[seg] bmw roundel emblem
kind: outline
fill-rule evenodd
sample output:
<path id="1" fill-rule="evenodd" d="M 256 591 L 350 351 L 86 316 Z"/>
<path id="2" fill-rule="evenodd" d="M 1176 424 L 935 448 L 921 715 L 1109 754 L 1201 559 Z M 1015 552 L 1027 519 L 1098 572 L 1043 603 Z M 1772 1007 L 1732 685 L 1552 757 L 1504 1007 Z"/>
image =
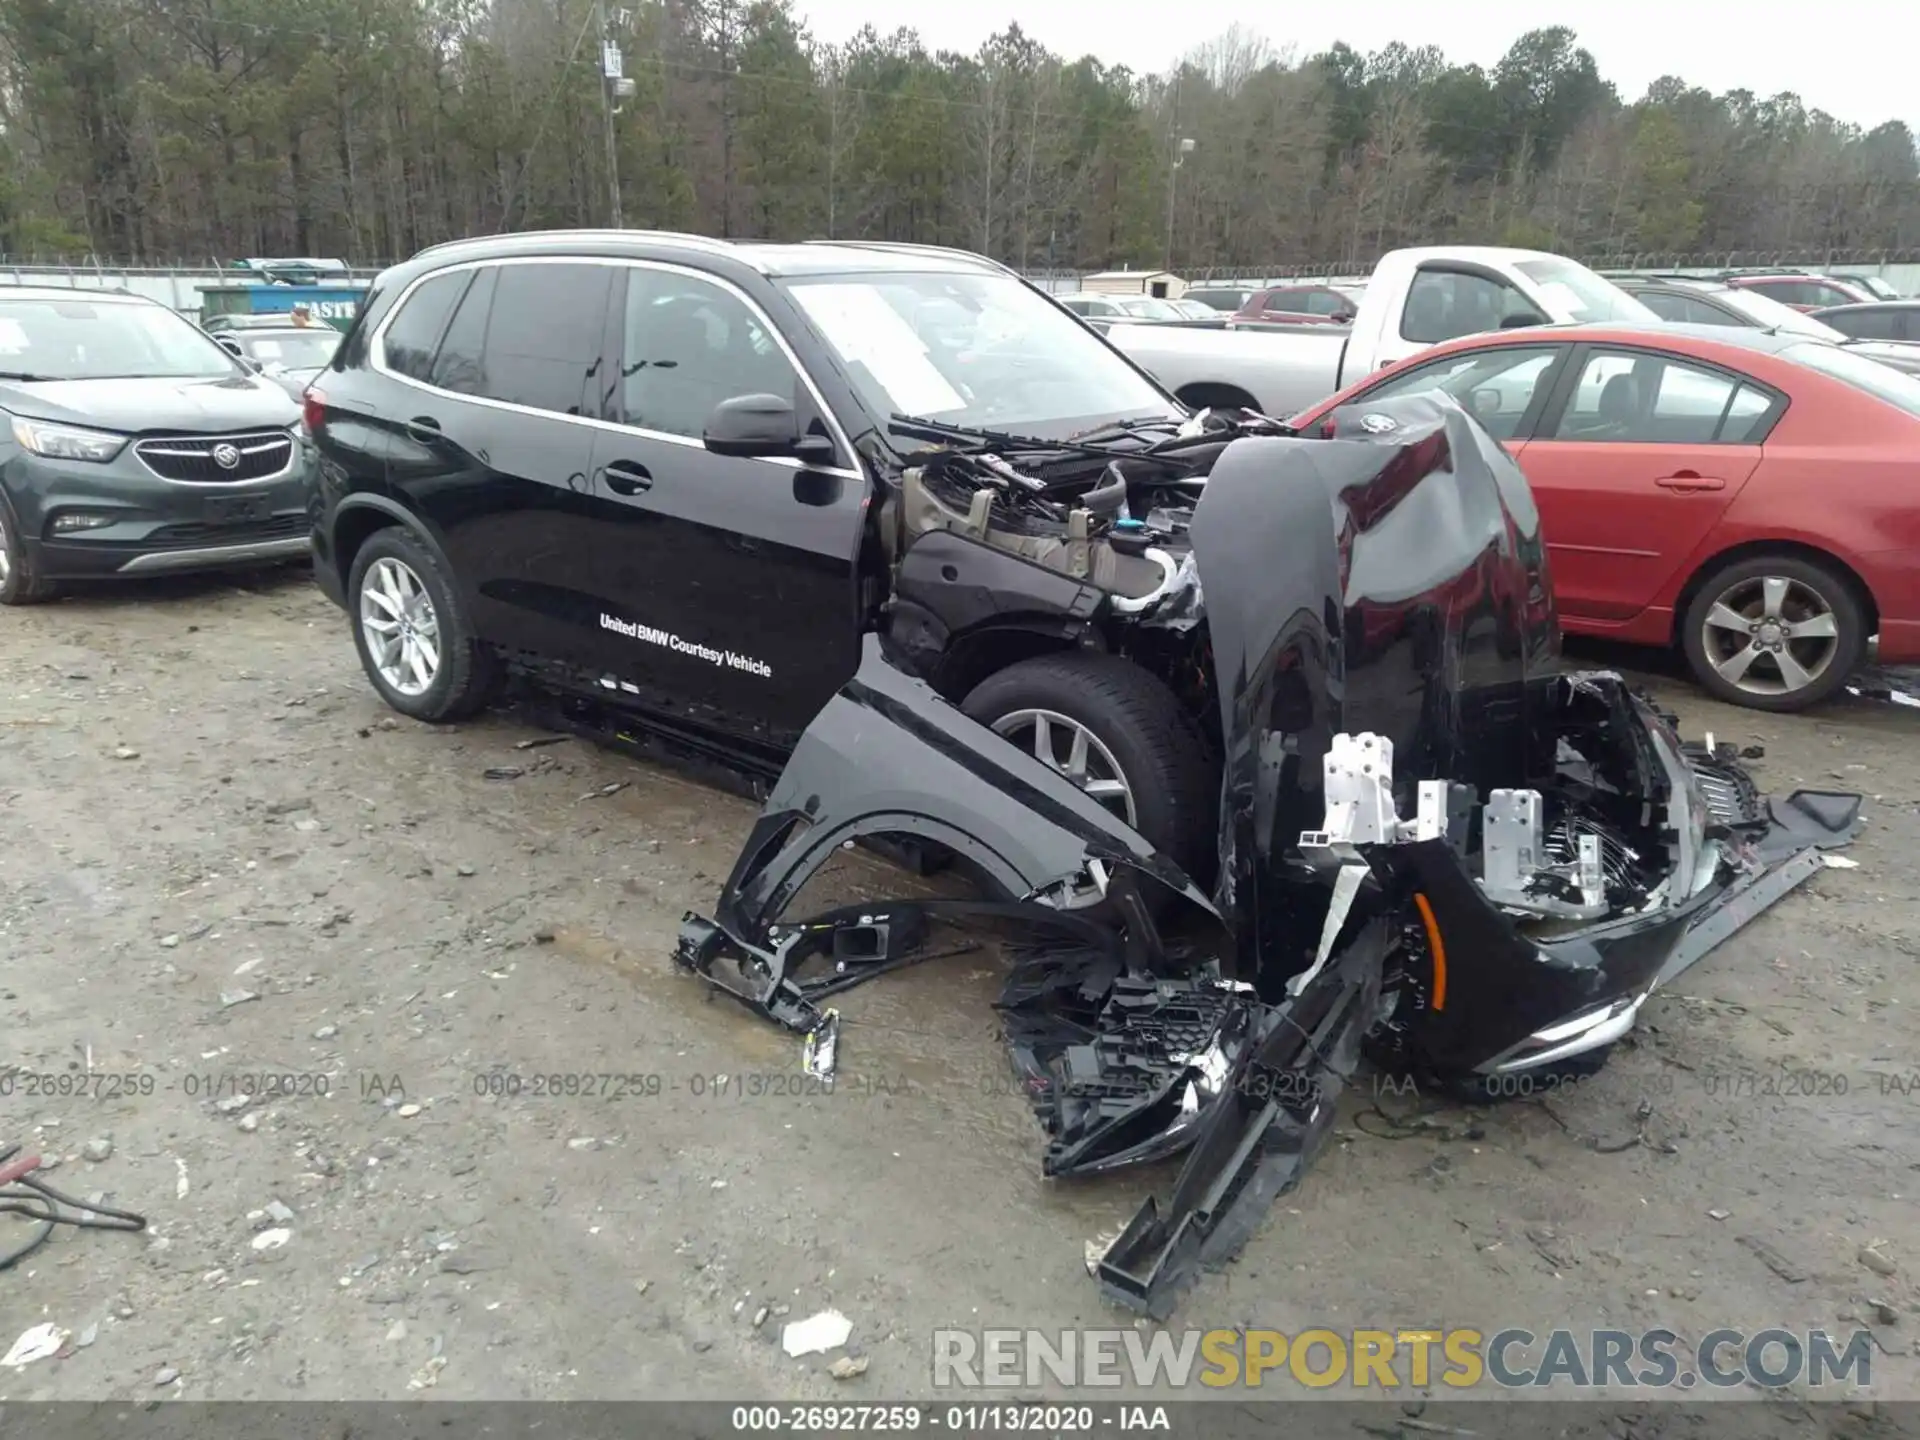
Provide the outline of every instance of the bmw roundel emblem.
<path id="1" fill-rule="evenodd" d="M 1398 422 L 1390 416 L 1375 412 L 1362 416 L 1359 423 L 1362 429 L 1371 434 L 1387 434 L 1398 428 Z"/>
<path id="2" fill-rule="evenodd" d="M 241 457 L 237 447 L 229 443 L 221 443 L 212 448 L 211 457 L 217 466 L 226 470 L 233 470 L 239 465 Z"/>

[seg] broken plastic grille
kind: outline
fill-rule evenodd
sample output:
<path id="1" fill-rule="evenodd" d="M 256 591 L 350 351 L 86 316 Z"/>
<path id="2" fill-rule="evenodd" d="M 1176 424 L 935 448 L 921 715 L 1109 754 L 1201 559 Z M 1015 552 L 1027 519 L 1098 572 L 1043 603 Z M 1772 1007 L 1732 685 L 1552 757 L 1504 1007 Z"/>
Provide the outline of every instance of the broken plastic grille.
<path id="1" fill-rule="evenodd" d="M 1692 767 L 1697 784 L 1714 820 L 1725 825 L 1743 825 L 1761 817 L 1761 800 L 1755 784 L 1744 772 L 1715 764 L 1694 761 Z"/>

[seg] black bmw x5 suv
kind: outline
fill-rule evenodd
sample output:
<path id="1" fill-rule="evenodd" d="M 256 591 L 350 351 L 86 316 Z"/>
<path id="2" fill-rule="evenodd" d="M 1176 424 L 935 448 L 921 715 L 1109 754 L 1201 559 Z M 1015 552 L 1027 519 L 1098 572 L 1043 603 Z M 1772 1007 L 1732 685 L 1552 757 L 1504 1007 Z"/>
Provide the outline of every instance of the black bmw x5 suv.
<path id="1" fill-rule="evenodd" d="M 1211 851 L 1217 771 L 1198 733 L 1207 698 L 1181 690 L 1183 633 L 1172 627 L 1138 639 L 1158 657 L 1140 664 L 1111 624 L 1164 595 L 1177 576 L 1172 529 L 1148 523 L 1153 501 L 1136 490 L 1133 517 L 1077 543 L 1043 537 L 1049 515 L 1072 530 L 1070 497 L 1098 483 L 1116 456 L 1168 440 L 1193 418 L 1159 386 L 1043 293 L 982 257 L 916 246 L 758 245 L 629 231 L 540 233 L 464 241 L 430 249 L 378 277 L 343 347 L 306 393 L 306 421 L 321 456 L 311 514 L 318 583 L 349 612 L 367 675 L 392 707 L 424 721 L 451 720 L 481 707 L 508 670 L 612 705 L 623 726 L 770 779 L 803 729 L 859 667 L 864 635 L 886 631 L 917 672 L 972 715 L 1060 769 L 1182 861 Z M 944 476 L 941 466 L 990 447 L 1020 467 L 997 511 L 973 503 L 981 478 Z M 937 528 L 992 542 L 948 551 L 912 542 Z M 1171 482 L 1205 469 L 1190 457 L 1154 472 Z"/>

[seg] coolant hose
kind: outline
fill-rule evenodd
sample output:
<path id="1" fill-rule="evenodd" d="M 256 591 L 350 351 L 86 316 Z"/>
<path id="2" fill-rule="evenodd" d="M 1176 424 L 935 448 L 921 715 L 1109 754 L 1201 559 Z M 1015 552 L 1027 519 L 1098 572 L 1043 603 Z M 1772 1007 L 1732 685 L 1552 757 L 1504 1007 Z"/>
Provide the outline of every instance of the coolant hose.
<path id="1" fill-rule="evenodd" d="M 1176 579 L 1179 567 L 1176 561 L 1165 551 L 1155 548 L 1148 548 L 1143 553 L 1145 558 L 1158 564 L 1164 573 L 1161 582 L 1154 590 L 1143 596 L 1132 598 L 1115 595 L 1110 597 L 1111 608 L 1118 613 L 1129 614 L 1139 613 L 1160 601 L 1166 594 Z"/>

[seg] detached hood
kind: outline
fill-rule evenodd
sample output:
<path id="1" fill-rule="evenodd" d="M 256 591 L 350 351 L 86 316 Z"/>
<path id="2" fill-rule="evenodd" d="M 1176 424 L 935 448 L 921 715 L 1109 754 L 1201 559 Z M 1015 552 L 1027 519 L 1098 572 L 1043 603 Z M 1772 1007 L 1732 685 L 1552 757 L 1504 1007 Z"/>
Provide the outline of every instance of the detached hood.
<path id="1" fill-rule="evenodd" d="M 132 434 L 162 432 L 214 433 L 293 425 L 300 409 L 285 389 L 263 378 L 237 374 L 229 377 L 205 379 L 113 378 L 35 382 L 13 382 L 0 385 L 0 408 L 32 418 Z"/>
<path id="2" fill-rule="evenodd" d="M 1319 829 L 1325 812 L 1323 764 L 1335 734 L 1373 733 L 1391 740 L 1403 776 L 1442 776 L 1483 789 L 1512 782 L 1522 754 L 1527 775 L 1551 774 L 1554 742 L 1543 718 L 1558 665 L 1559 631 L 1536 508 L 1525 478 L 1497 443 L 1452 402 L 1419 396 L 1332 411 L 1332 439 L 1249 438 L 1229 446 L 1215 463 L 1190 533 L 1212 640 L 1224 757 L 1220 908 L 1237 936 L 1246 978 L 1276 959 L 1276 948 L 1310 946 L 1318 928 L 1293 911 L 1299 887 L 1269 883 L 1303 832 Z M 1414 796 L 1394 797 L 1409 814 Z"/>

